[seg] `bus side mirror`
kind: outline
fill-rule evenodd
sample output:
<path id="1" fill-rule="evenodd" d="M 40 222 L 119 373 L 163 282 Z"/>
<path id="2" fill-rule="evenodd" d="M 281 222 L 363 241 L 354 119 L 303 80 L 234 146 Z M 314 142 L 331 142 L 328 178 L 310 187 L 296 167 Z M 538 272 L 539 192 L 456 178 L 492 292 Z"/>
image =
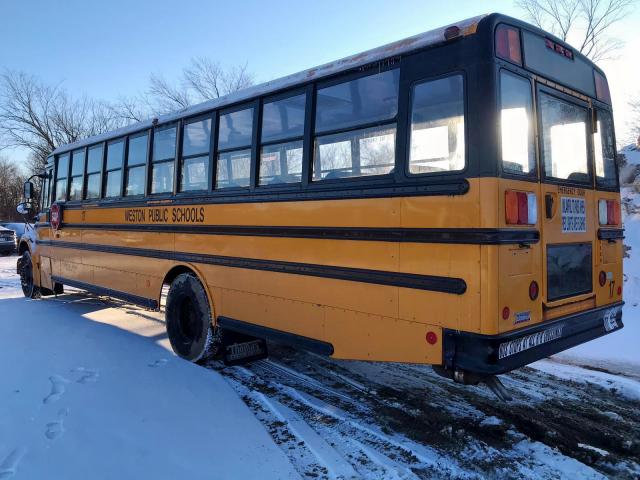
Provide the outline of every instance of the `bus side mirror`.
<path id="1" fill-rule="evenodd" d="M 21 202 L 23 203 L 18 204 L 16 208 L 16 210 L 19 214 L 24 215 L 28 215 L 31 211 L 31 205 L 25 202 Z"/>
<path id="2" fill-rule="evenodd" d="M 30 181 L 28 181 L 24 183 L 23 189 L 23 193 L 24 197 L 27 202 L 34 198 L 34 184 Z"/>

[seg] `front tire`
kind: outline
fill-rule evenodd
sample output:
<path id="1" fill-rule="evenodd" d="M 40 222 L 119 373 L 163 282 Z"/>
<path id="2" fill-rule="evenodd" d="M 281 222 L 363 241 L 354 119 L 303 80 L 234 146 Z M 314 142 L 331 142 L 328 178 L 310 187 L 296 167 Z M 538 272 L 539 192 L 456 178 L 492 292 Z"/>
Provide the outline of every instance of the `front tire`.
<path id="1" fill-rule="evenodd" d="M 28 250 L 22 254 L 20 261 L 20 277 L 22 290 L 25 297 L 30 298 L 40 298 L 41 294 L 39 287 L 35 285 L 33 275 L 33 265 L 31 256 Z"/>
<path id="2" fill-rule="evenodd" d="M 165 310 L 165 315 L 167 332 L 172 348 L 177 355 L 192 362 L 201 362 L 216 354 L 217 346 L 216 336 L 211 323 L 211 310 L 205 289 L 198 279 L 192 274 L 180 274 L 173 281 L 168 292 Z"/>

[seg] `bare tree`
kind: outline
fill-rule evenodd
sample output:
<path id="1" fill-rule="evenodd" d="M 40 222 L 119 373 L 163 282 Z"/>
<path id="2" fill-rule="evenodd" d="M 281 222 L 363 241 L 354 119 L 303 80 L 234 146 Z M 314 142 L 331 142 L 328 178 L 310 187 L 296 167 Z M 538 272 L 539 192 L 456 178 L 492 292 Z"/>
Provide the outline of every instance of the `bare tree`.
<path id="1" fill-rule="evenodd" d="M 608 35 L 612 25 L 623 19 L 631 10 L 636 0 L 516 0 L 515 4 L 523 10 L 534 24 L 577 46 L 579 51 L 594 61 L 598 61 L 611 58 L 622 45 L 620 40 Z"/>
<path id="2" fill-rule="evenodd" d="M 180 79 L 175 82 L 169 81 L 160 75 L 152 74 L 150 77 L 148 90 L 133 97 L 121 97 L 112 107 L 112 111 L 124 122 L 131 123 L 140 121 L 163 114 L 184 109 L 194 104 L 219 97 L 250 86 L 254 83 L 254 77 L 248 70 L 247 64 L 234 66 L 228 69 L 223 68 L 219 63 L 202 57 L 192 59 L 189 65 L 183 69 Z"/>
<path id="3" fill-rule="evenodd" d="M 251 86 L 254 82 L 254 77 L 248 70 L 247 64 L 239 65 L 232 67 L 228 70 L 224 70 L 219 63 L 203 57 L 193 58 L 189 67 L 185 68 L 183 72 L 183 83 L 196 93 L 201 101 L 216 98 Z"/>
<path id="4" fill-rule="evenodd" d="M 21 220 L 15 209 L 17 204 L 21 201 L 22 193 L 22 186 L 26 177 L 20 170 L 15 163 L 13 163 L 6 157 L 0 155 L 0 220 L 8 221 L 17 220 Z"/>
<path id="5" fill-rule="evenodd" d="M 173 84 L 169 82 L 163 77 L 158 75 L 152 74 L 150 78 L 149 95 L 156 102 L 158 109 L 161 113 L 184 109 L 188 107 L 192 104 L 192 96 L 187 88 L 178 84 Z"/>
<path id="6" fill-rule="evenodd" d="M 19 147 L 27 149 L 30 154 L 30 166 L 35 172 L 43 167 L 50 152 L 59 146 L 74 142 L 85 137 L 114 129 L 122 124 L 107 104 L 85 98 L 73 99 L 66 90 L 59 85 L 55 86 L 45 85 L 33 76 L 17 71 L 5 71 L 0 77 L 0 147 Z"/>

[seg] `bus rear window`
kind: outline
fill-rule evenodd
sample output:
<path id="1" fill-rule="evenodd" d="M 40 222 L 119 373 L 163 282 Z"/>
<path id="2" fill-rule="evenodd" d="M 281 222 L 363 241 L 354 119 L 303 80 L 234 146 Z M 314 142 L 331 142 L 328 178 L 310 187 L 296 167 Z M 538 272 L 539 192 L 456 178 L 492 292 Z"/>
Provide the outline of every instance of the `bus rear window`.
<path id="1" fill-rule="evenodd" d="M 526 79 L 506 71 L 502 71 L 500 81 L 501 103 L 501 110 L 500 114 L 501 130 L 502 164 L 505 172 L 513 174 L 530 174 L 535 172 L 536 164 L 534 138 L 532 124 L 532 94 L 530 82 Z"/>
<path id="2" fill-rule="evenodd" d="M 587 136 L 588 112 L 586 108 L 564 101 L 545 93 L 540 94 L 540 109 L 542 132 L 542 154 L 544 162 L 546 176 L 575 182 L 586 183 L 590 181 L 587 150 Z"/>
<path id="3" fill-rule="evenodd" d="M 617 179 L 615 163 L 615 147 L 613 131 L 613 122 L 610 113 L 599 109 L 597 112 L 597 131 L 593 134 L 596 181 L 598 186 L 609 187 L 615 187 L 617 184 Z"/>

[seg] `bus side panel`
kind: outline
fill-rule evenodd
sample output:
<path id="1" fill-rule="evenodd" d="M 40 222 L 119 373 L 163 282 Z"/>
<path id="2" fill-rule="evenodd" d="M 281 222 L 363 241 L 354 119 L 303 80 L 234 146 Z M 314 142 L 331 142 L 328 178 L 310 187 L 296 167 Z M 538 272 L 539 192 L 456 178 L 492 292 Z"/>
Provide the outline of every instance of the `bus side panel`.
<path id="1" fill-rule="evenodd" d="M 354 359 L 380 361 L 394 361 L 416 363 L 442 364 L 442 330 L 438 327 L 392 318 L 326 307 L 327 341 L 333 344 L 335 350 L 333 357 L 345 359 Z M 432 345 L 426 341 L 427 331 L 436 333 L 438 341 Z"/>
<path id="2" fill-rule="evenodd" d="M 241 292 L 256 295 L 245 301 L 256 303 L 253 311 L 258 311 L 260 304 L 259 297 L 264 296 L 344 309 L 392 317 L 398 317 L 398 287 L 370 284 L 358 282 L 316 277 L 210 265 L 202 265 L 201 269 L 209 286 L 223 290 Z M 299 320 L 291 317 L 286 307 L 282 307 L 278 313 L 281 329 L 298 328 Z M 223 294 L 222 307 L 217 309 L 219 315 L 233 317 L 232 313 L 235 308 L 249 308 L 245 305 L 239 306 L 235 305 Z M 248 320 L 257 324 L 262 324 L 262 317 L 258 315 Z"/>
<path id="3" fill-rule="evenodd" d="M 400 289 L 400 304 L 399 317 L 425 324 L 437 325 L 448 328 L 478 332 L 480 328 L 480 256 L 481 246 L 475 245 L 423 244 L 408 243 L 400 245 L 401 261 L 400 271 L 462 279 L 466 284 L 466 291 L 463 295 L 403 288 Z"/>

